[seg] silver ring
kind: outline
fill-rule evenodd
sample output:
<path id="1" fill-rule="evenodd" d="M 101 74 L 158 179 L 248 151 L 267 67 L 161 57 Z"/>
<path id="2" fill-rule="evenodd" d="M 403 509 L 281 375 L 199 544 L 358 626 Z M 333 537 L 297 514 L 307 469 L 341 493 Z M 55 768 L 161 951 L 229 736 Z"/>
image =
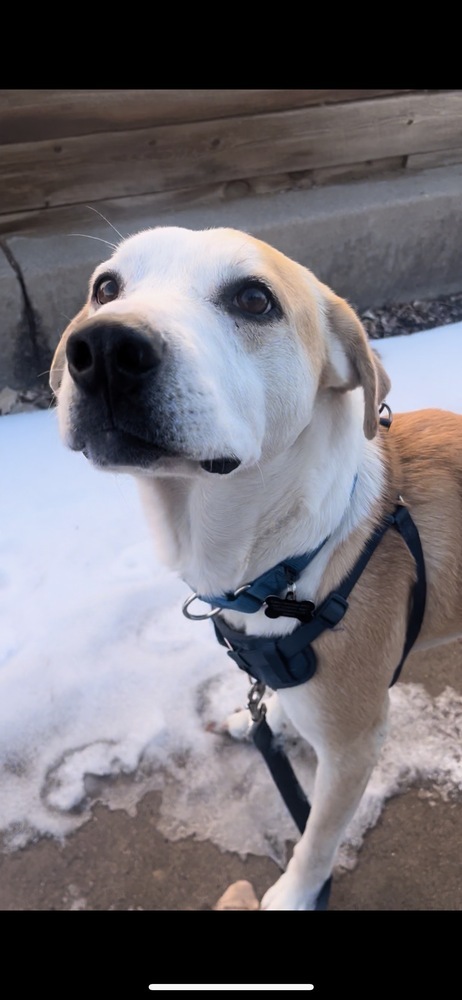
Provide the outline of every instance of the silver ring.
<path id="1" fill-rule="evenodd" d="M 184 601 L 182 608 L 183 614 L 190 620 L 206 620 L 215 617 L 218 613 L 224 609 L 219 606 L 212 609 L 206 613 L 201 615 L 194 615 L 189 613 L 188 609 L 190 604 L 197 599 L 202 600 L 196 592 Z M 233 593 L 233 597 L 237 597 L 243 592 L 251 587 L 250 583 L 237 588 Z"/>
<path id="2" fill-rule="evenodd" d="M 205 614 L 197 615 L 190 614 L 188 610 L 187 610 L 189 606 L 194 600 L 199 599 L 197 593 L 193 593 L 190 597 L 185 600 L 182 607 L 183 614 L 190 620 L 204 620 L 212 618 L 219 613 L 222 609 L 219 607 L 213 608 Z"/>

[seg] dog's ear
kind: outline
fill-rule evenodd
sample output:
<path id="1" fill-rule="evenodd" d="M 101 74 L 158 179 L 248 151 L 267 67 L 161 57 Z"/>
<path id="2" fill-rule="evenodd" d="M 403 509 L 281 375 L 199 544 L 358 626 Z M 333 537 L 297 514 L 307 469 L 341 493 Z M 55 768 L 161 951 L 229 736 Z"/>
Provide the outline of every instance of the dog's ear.
<path id="1" fill-rule="evenodd" d="M 362 385 L 365 399 L 364 434 L 369 439 L 373 438 L 377 432 L 379 424 L 379 407 L 384 401 L 391 386 L 390 380 L 378 357 L 371 349 L 364 329 L 358 317 L 345 300 L 337 296 L 324 286 L 326 294 L 324 306 L 327 331 L 328 354 L 322 381 L 324 385 L 344 392 Z"/>
<path id="2" fill-rule="evenodd" d="M 88 301 L 85 305 L 69 324 L 63 333 L 58 344 L 53 357 L 50 370 L 49 383 L 53 393 L 56 395 L 59 390 L 66 365 L 66 357 L 65 352 L 67 339 L 79 323 L 87 317 L 89 309 Z"/>

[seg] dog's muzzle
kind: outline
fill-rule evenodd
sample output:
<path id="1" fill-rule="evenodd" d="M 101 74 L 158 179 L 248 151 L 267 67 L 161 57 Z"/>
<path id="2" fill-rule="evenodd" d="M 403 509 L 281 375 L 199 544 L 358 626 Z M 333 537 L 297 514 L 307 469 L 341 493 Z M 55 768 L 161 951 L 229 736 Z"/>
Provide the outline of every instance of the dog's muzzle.
<path id="1" fill-rule="evenodd" d="M 75 403 L 71 447 L 78 450 L 100 467 L 112 467 L 120 465 L 150 467 L 160 458 L 190 458 L 184 451 L 184 443 L 178 450 L 169 432 L 159 431 L 159 419 L 152 421 L 153 399 L 158 388 L 161 365 L 166 353 L 166 343 L 160 332 L 151 329 L 147 330 L 128 318 L 97 316 L 69 335 L 66 345 L 66 356 L 69 373 L 79 392 L 80 400 Z M 227 475 L 240 465 L 240 460 L 234 456 L 219 455 L 196 460 L 203 470 L 212 474 Z M 165 416 L 160 421 L 165 426 Z"/>

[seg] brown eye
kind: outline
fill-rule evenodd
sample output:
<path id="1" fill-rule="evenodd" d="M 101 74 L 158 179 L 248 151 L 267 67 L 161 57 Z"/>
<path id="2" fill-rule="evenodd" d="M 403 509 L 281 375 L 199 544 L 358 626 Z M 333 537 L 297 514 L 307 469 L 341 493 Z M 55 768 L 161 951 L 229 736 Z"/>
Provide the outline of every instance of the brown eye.
<path id="1" fill-rule="evenodd" d="M 94 296 L 99 305 L 103 305 L 114 300 L 118 297 L 120 289 L 117 280 L 112 276 L 110 277 L 102 277 L 96 285 L 94 292 Z"/>
<path id="2" fill-rule="evenodd" d="M 265 289 L 258 285 L 248 285 L 243 288 L 236 294 L 233 304 L 243 311 L 251 315 L 259 316 L 264 315 L 271 311 L 274 304 L 270 295 Z"/>

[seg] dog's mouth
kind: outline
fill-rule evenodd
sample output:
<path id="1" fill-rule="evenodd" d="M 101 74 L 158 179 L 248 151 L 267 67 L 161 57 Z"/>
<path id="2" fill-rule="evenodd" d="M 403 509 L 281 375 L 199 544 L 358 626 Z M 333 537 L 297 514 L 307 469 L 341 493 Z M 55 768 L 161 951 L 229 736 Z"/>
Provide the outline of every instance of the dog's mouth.
<path id="1" fill-rule="evenodd" d="M 205 471 L 213 474 L 226 475 L 238 468 L 241 463 L 240 460 L 234 457 L 226 457 L 222 457 L 213 459 L 208 459 L 200 462 L 201 468 Z"/>
<path id="2" fill-rule="evenodd" d="M 239 467 L 241 461 L 234 456 L 222 456 L 200 460 L 192 458 L 186 454 L 175 451 L 115 427 L 107 427 L 91 434 L 85 442 L 74 445 L 74 450 L 80 450 L 86 458 L 99 468 L 134 467 L 144 469 L 154 468 L 162 460 L 168 460 L 169 465 L 177 461 L 193 462 L 209 474 L 227 475 Z"/>

